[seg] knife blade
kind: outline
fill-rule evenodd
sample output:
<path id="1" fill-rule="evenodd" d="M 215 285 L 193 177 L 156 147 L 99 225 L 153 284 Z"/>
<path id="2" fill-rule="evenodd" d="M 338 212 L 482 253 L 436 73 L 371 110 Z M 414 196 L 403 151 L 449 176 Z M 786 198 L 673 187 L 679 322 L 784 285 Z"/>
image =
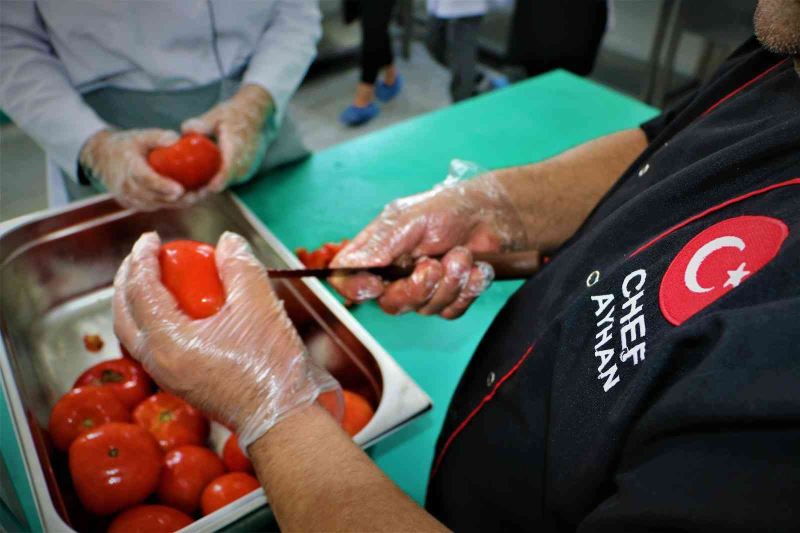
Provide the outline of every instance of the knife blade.
<path id="1" fill-rule="evenodd" d="M 310 277 L 323 279 L 335 276 L 345 276 L 365 272 L 379 276 L 388 281 L 392 281 L 408 277 L 414 270 L 417 261 L 410 258 L 405 258 L 392 265 L 377 267 L 320 268 L 312 269 L 268 269 L 268 276 L 277 279 Z M 522 251 L 518 252 L 498 253 L 473 253 L 474 260 L 488 263 L 494 268 L 496 280 L 503 280 L 526 279 L 533 275 L 541 266 L 541 254 L 537 251 Z M 444 256 L 436 256 L 435 259 L 440 259 Z"/>

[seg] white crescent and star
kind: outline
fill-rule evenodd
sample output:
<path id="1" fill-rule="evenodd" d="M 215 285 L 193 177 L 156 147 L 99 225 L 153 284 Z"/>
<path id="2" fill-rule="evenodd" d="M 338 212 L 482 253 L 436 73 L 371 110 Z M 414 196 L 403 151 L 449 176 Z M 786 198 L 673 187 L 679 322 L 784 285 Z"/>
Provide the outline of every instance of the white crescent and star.
<path id="1" fill-rule="evenodd" d="M 689 290 L 695 293 L 704 293 L 712 291 L 716 287 L 704 287 L 699 284 L 697 277 L 699 269 L 705 260 L 713 253 L 721 249 L 731 247 L 742 251 L 746 248 L 744 241 L 738 237 L 732 236 L 723 236 L 710 241 L 698 249 L 689 261 L 684 274 L 684 283 Z M 745 269 L 746 263 L 742 262 L 736 270 L 731 271 L 727 271 L 729 277 L 723 285 L 723 287 L 731 286 L 738 287 L 744 277 L 751 273 Z"/>

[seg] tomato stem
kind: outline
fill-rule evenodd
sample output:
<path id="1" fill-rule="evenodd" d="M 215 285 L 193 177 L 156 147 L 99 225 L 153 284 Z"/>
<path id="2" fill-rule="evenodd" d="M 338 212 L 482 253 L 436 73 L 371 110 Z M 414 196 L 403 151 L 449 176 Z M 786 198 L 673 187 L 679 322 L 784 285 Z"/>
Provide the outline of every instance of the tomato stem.
<path id="1" fill-rule="evenodd" d="M 113 383 L 122 381 L 124 376 L 118 372 L 113 370 L 107 369 L 102 372 L 100 380 L 103 383 L 107 383 L 111 382 Z"/>

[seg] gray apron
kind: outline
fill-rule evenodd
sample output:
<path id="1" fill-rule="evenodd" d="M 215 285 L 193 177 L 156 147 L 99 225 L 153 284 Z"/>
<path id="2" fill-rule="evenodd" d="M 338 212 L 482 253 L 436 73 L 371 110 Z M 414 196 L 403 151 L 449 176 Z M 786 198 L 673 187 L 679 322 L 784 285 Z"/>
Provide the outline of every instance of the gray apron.
<path id="1" fill-rule="evenodd" d="M 83 100 L 106 122 L 120 129 L 145 128 L 161 128 L 180 132 L 180 125 L 184 120 L 201 115 L 217 104 L 230 98 L 238 89 L 240 82 L 236 80 L 224 80 L 204 86 L 180 91 L 148 91 L 113 88 L 98 89 L 82 95 Z M 253 179 L 270 169 L 306 157 L 309 153 L 298 134 L 297 127 L 287 111 L 277 132 L 269 119 L 265 125 L 264 132 L 266 151 Z M 73 201 L 90 196 L 98 192 L 94 187 L 81 185 L 61 172 L 68 198 Z"/>

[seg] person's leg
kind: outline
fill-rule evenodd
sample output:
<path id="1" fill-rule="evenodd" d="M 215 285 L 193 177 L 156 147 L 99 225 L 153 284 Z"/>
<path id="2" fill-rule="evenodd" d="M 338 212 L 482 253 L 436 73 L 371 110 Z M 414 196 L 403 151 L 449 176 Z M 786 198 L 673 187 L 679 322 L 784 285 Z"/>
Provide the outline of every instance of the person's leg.
<path id="1" fill-rule="evenodd" d="M 473 16 L 452 19 L 448 21 L 447 36 L 448 40 L 449 64 L 452 76 L 451 85 L 451 95 L 454 102 L 463 100 L 473 95 L 477 78 L 477 61 L 478 33 L 483 16 Z"/>
<path id="2" fill-rule="evenodd" d="M 380 112 L 374 103 L 375 95 L 375 83 L 381 69 L 391 65 L 393 61 L 390 38 L 388 32 L 388 28 L 395 0 L 361 0 L 360 5 L 360 17 L 362 33 L 361 54 L 361 76 L 358 84 L 353 102 L 342 114 L 340 118 L 346 125 L 359 125 L 369 121 Z"/>
<path id="3" fill-rule="evenodd" d="M 431 15 L 430 15 L 427 21 L 427 33 L 425 43 L 427 49 L 435 61 L 444 66 L 448 66 L 447 55 L 447 20 Z"/>
<path id="4" fill-rule="evenodd" d="M 361 78 L 355 101 L 355 105 L 366 105 L 371 102 L 374 96 L 374 85 L 381 69 L 386 69 L 392 83 L 396 75 L 393 65 L 393 56 L 390 37 L 388 29 L 395 2 L 395 0 L 362 0 L 361 5 L 362 46 L 361 55 Z M 387 83 L 391 82 L 387 79 Z"/>

